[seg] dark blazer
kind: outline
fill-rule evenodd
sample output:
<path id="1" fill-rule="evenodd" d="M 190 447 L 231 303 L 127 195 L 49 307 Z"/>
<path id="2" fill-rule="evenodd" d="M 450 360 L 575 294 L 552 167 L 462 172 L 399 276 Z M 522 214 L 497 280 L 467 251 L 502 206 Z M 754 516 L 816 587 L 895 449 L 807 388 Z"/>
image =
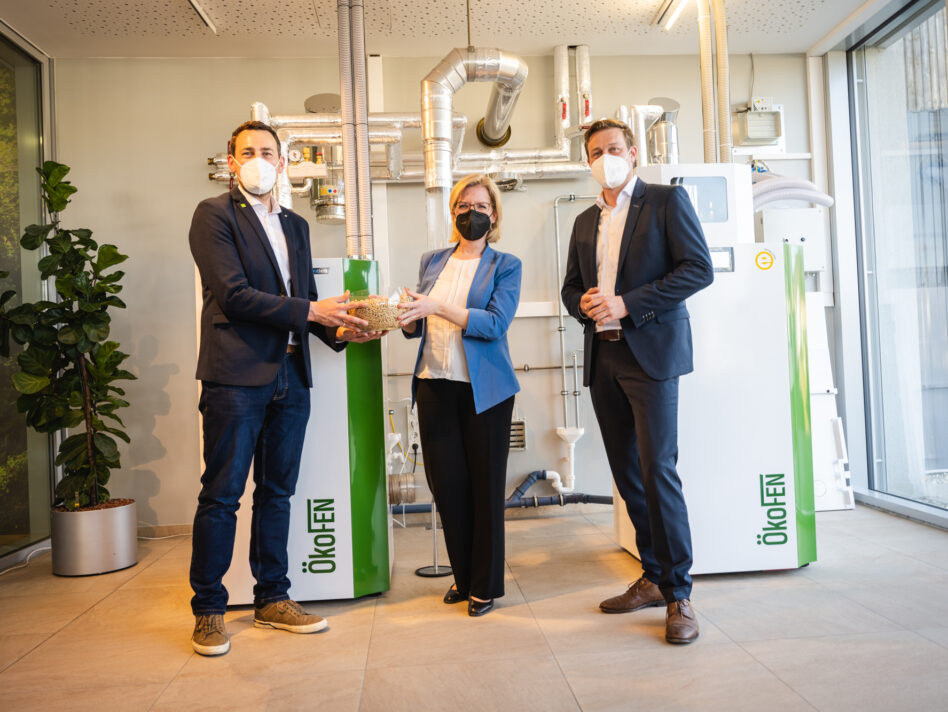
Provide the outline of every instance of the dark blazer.
<path id="1" fill-rule="evenodd" d="M 522 267 L 520 259 L 513 255 L 495 250 L 488 244 L 483 252 L 469 291 L 466 306 L 469 311 L 467 327 L 462 330 L 462 344 L 467 362 L 476 413 L 480 413 L 509 398 L 520 390 L 509 352 L 507 332 L 518 306 L 521 285 Z M 425 253 L 421 259 L 417 292 L 429 294 L 457 246 L 451 246 Z M 427 332 L 427 318 L 412 333 L 402 332 L 409 338 L 421 338 L 415 368 L 421 357 Z M 418 379 L 415 375 L 412 380 L 412 398 L 414 403 Z"/>
<path id="2" fill-rule="evenodd" d="M 310 301 L 318 300 L 313 275 L 308 223 L 300 216 L 284 207 L 280 214 L 288 249 L 292 294 L 287 295 L 271 245 L 253 209 L 236 186 L 230 192 L 202 201 L 195 210 L 189 234 L 190 248 L 201 277 L 203 296 L 201 320 L 201 338 L 196 375 L 198 379 L 229 385 L 246 386 L 265 385 L 273 381 L 285 356 L 289 332 L 298 333 L 304 359 L 307 385 L 312 386 L 308 332 L 313 333 L 335 350 L 341 350 L 345 344 L 335 342 L 335 329 L 307 321 Z"/>
<path id="3" fill-rule="evenodd" d="M 713 271 L 708 248 L 692 205 L 683 187 L 644 183 L 638 178 L 633 189 L 619 253 L 615 293 L 622 296 L 629 314 L 620 321 L 624 339 L 645 373 L 653 379 L 663 380 L 693 371 L 692 341 L 688 312 L 683 301 L 713 281 Z M 593 376 L 594 352 L 598 342 L 594 339 L 595 323 L 581 313 L 579 306 L 582 295 L 598 283 L 596 256 L 600 210 L 598 206 L 593 206 L 577 216 L 574 223 L 568 255 L 567 268 L 561 295 L 568 312 L 583 324 L 585 329 L 584 384 L 588 386 Z"/>

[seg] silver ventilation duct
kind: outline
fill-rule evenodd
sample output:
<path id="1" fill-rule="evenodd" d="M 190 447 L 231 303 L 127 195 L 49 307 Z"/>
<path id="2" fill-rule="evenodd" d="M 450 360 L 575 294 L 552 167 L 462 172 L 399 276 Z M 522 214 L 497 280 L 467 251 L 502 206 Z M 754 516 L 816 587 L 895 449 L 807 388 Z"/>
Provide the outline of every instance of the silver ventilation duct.
<path id="1" fill-rule="evenodd" d="M 640 167 L 649 165 L 650 161 L 647 140 L 647 131 L 664 112 L 663 106 L 650 105 L 633 105 L 629 107 L 634 140 L 637 151 L 637 165 Z"/>
<path id="2" fill-rule="evenodd" d="M 348 200 L 346 206 L 346 247 L 348 256 L 371 259 L 374 251 L 371 218 L 371 188 L 368 163 L 367 103 L 366 94 L 366 70 L 364 46 L 364 8 L 362 0 L 337 0 L 339 73 L 343 148 L 343 172 Z"/>
<path id="3" fill-rule="evenodd" d="M 487 113 L 482 121 L 482 132 L 487 139 L 499 141 L 507 134 L 512 113 L 527 73 L 527 66 L 518 56 L 496 49 L 453 49 L 422 81 L 422 128 L 424 152 L 428 246 L 432 248 L 442 244 L 450 228 L 448 212 L 448 197 L 452 182 L 451 118 L 454 94 L 467 82 L 496 81 L 489 101 Z"/>
<path id="4" fill-rule="evenodd" d="M 650 99 L 649 104 L 658 105 L 663 108 L 662 116 L 647 132 L 648 153 L 652 162 L 660 164 L 677 164 L 679 160 L 679 154 L 676 122 L 680 104 L 673 99 L 662 97 Z"/>

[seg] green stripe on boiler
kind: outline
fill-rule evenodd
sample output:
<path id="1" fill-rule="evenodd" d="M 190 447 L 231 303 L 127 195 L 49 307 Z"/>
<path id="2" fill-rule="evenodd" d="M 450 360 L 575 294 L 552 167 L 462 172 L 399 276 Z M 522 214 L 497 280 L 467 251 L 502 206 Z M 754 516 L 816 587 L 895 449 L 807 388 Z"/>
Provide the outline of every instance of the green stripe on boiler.
<path id="1" fill-rule="evenodd" d="M 811 423 L 806 322 L 806 299 L 802 247 L 784 243 L 784 253 L 790 380 L 791 411 L 798 562 L 799 567 L 817 560 L 816 542 Z"/>

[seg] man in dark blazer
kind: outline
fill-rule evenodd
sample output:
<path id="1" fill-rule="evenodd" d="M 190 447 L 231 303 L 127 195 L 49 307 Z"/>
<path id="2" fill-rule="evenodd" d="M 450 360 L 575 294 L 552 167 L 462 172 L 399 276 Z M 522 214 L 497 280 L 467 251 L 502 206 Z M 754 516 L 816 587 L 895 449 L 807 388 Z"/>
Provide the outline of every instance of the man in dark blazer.
<path id="1" fill-rule="evenodd" d="M 237 510 L 252 460 L 254 483 L 250 564 L 254 578 L 254 625 L 307 634 L 325 628 L 326 622 L 289 599 L 287 548 L 290 502 L 296 486 L 313 382 L 310 369 L 309 332 L 338 352 L 349 341 L 364 341 L 381 336 L 379 332 L 358 332 L 367 323 L 349 315 L 348 294 L 319 301 L 313 277 L 308 225 L 302 217 L 278 204 L 272 192 L 277 176 L 286 166 L 275 131 L 263 122 L 246 122 L 235 130 L 228 145 L 228 164 L 240 183 L 229 192 L 200 202 L 194 214 L 188 238 L 200 274 L 203 291 L 200 345 L 196 377 L 203 382 L 199 407 L 202 414 L 205 469 L 194 522 L 190 581 L 193 589 L 192 608 L 196 621 L 191 646 L 201 655 L 222 655 L 231 648 L 223 620 L 228 594 L 221 581 L 229 567 L 234 545 Z"/>
<path id="2" fill-rule="evenodd" d="M 600 603 L 602 612 L 619 613 L 666 605 L 666 640 L 672 643 L 691 643 L 698 635 L 698 622 L 690 602 L 692 551 L 686 505 L 677 471 L 677 425 L 678 377 L 693 370 L 691 331 L 684 300 L 712 282 L 713 274 L 709 251 L 693 208 L 683 188 L 646 184 L 634 175 L 636 151 L 630 129 L 622 122 L 606 119 L 594 122 L 585 135 L 585 147 L 593 176 L 604 188 L 596 204 L 576 217 L 569 247 L 567 269 L 561 294 L 565 307 L 585 328 L 584 385 L 588 385 L 613 476 L 634 527 L 644 574 L 623 593 Z"/>

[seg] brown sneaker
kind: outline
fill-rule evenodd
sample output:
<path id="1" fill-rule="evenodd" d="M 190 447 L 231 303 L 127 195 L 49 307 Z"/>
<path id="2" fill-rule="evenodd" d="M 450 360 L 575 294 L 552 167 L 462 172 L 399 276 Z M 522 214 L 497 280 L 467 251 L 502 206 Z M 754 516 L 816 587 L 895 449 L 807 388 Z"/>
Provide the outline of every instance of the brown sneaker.
<path id="1" fill-rule="evenodd" d="M 291 600 L 280 600 L 254 608 L 254 626 L 263 628 L 268 627 L 284 630 L 295 633 L 311 633 L 327 628 L 328 622 L 323 618 L 306 612 L 299 603 Z"/>
<path id="2" fill-rule="evenodd" d="M 635 611 L 649 607 L 658 607 L 666 603 L 657 585 L 643 576 L 628 586 L 627 591 L 617 596 L 605 600 L 600 603 L 600 609 L 606 613 L 622 613 Z"/>
<path id="3" fill-rule="evenodd" d="M 217 614 L 196 616 L 195 627 L 191 641 L 193 649 L 199 654 L 206 656 L 216 656 L 226 654 L 230 648 L 230 643 L 224 624 L 223 615 Z"/>
<path id="4" fill-rule="evenodd" d="M 683 599 L 667 604 L 666 619 L 666 641 L 675 644 L 687 644 L 692 642 L 699 636 L 699 628 L 695 613 L 688 599 Z"/>

